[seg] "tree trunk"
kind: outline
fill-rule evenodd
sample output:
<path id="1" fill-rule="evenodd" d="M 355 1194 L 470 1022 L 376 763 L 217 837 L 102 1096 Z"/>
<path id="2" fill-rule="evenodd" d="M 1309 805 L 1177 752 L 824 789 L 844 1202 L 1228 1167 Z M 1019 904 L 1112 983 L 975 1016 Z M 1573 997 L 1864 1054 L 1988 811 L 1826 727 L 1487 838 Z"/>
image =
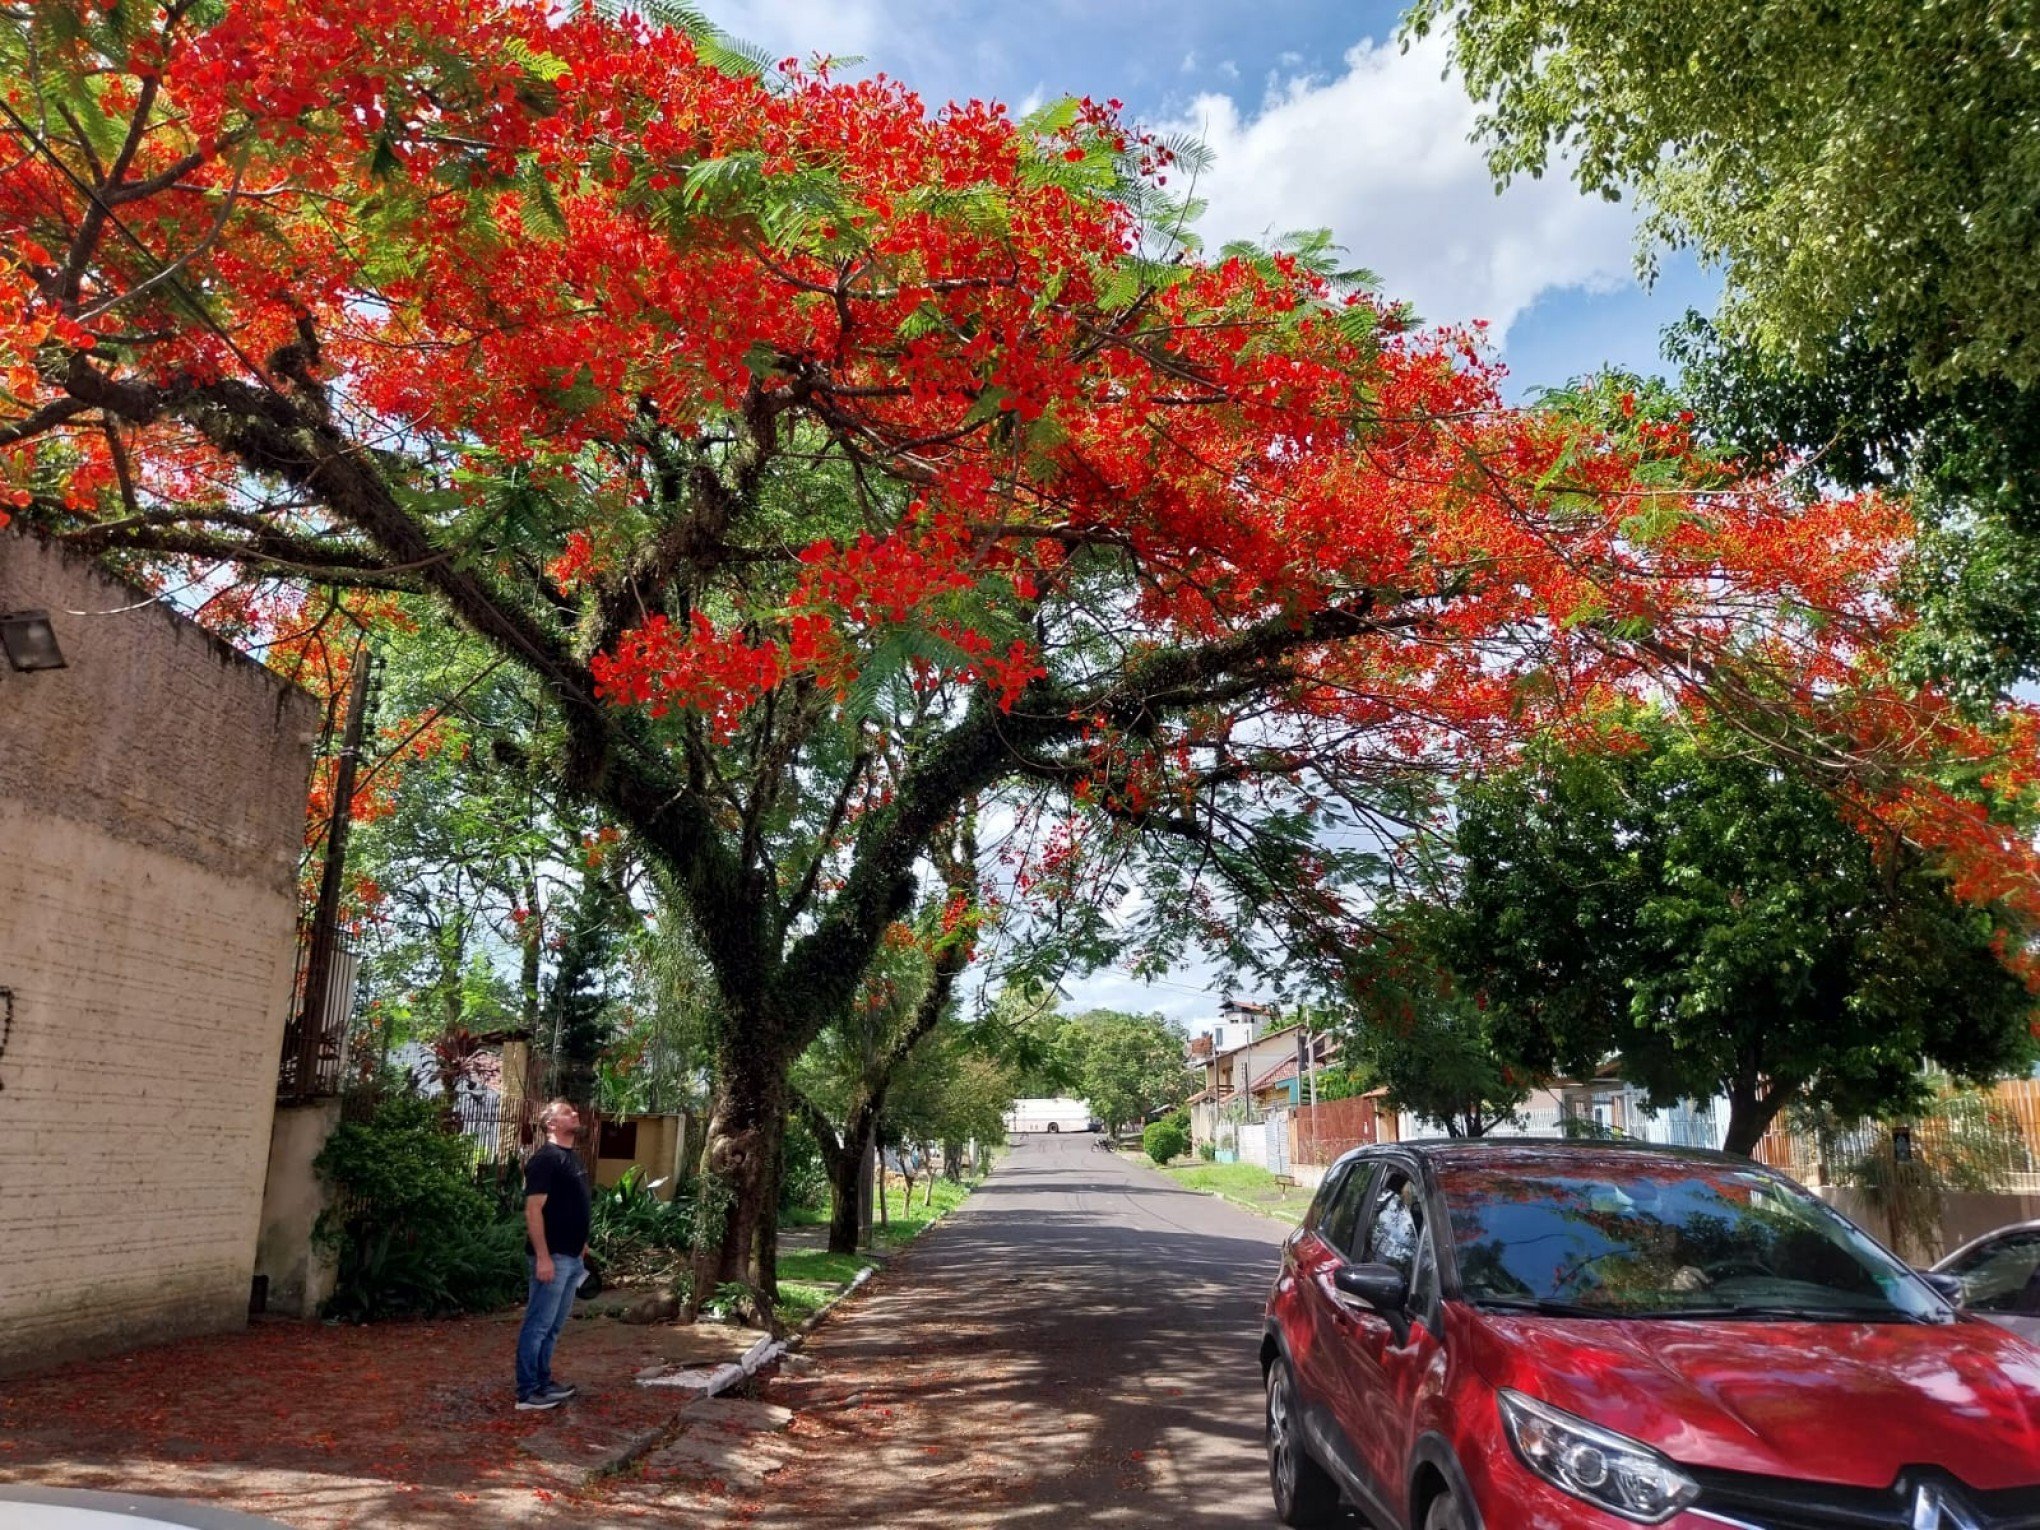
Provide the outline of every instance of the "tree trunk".
<path id="1" fill-rule="evenodd" d="M 828 1160 L 831 1202 L 828 1242 L 828 1251 L 833 1254 L 854 1254 L 857 1247 L 860 1224 L 860 1191 L 867 1154 L 853 1147 L 850 1151 L 825 1156 Z"/>
<path id="2" fill-rule="evenodd" d="M 710 1117 L 706 1164 L 698 1199 L 703 1225 L 698 1228 L 688 1315 L 695 1316 L 720 1285 L 733 1282 L 751 1285 L 769 1299 L 776 1267 L 775 1250 L 764 1245 L 776 1232 L 781 1150 L 787 1101 L 786 1077 L 790 1060 L 753 1026 L 733 1027 L 718 1046 L 716 1091 Z"/>
<path id="3" fill-rule="evenodd" d="M 873 1242 L 874 1198 L 874 1157 L 877 1150 L 875 1141 L 871 1148 L 858 1154 L 859 1161 L 857 1194 L 859 1241 L 868 1248 Z"/>
<path id="4" fill-rule="evenodd" d="M 1761 1092 L 1755 1079 L 1731 1081 L 1729 1089 L 1730 1109 L 1723 1147 L 1727 1153 L 1752 1158 L 1758 1145 L 1793 1093 L 1792 1089 L 1774 1083 L 1768 1093 Z"/>

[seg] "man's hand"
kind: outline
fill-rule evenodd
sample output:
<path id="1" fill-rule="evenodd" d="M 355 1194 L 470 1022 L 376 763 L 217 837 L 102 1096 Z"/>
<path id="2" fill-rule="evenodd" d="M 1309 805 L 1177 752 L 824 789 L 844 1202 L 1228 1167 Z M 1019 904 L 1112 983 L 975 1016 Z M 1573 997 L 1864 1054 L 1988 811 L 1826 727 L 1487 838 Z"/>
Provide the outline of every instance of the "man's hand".
<path id="1" fill-rule="evenodd" d="M 535 1257 L 535 1269 L 536 1277 L 541 1284 L 550 1285 L 555 1277 L 555 1264 L 549 1252 L 538 1252 Z"/>

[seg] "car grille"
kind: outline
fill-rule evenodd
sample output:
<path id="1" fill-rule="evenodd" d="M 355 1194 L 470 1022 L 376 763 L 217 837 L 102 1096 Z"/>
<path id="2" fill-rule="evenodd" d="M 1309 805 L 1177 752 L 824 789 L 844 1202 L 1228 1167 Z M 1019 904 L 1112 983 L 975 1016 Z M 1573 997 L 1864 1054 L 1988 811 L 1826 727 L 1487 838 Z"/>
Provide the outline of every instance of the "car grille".
<path id="1" fill-rule="evenodd" d="M 1988 1492 L 1970 1489 L 1943 1475 L 1910 1473 L 1890 1489 L 1868 1489 L 1686 1467 L 1703 1490 L 1694 1508 L 1757 1530 L 1913 1530 L 1920 1486 L 1936 1485 L 1949 1497 L 1948 1513 L 1941 1523 L 1949 1530 L 1971 1522 L 1980 1530 L 2040 1530 L 2040 1486 Z"/>

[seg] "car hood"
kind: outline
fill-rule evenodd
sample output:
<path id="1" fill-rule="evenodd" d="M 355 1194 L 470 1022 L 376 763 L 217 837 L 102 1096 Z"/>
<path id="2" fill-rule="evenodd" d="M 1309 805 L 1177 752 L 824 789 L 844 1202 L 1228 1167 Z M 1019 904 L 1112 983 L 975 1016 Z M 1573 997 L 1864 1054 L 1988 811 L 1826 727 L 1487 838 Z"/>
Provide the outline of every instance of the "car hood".
<path id="1" fill-rule="evenodd" d="M 2040 1484 L 2040 1352 L 1999 1327 L 1969 1319 L 1946 1325 L 1573 1319 L 1495 1314 L 1457 1306 L 1466 1331 L 1468 1359 L 1490 1384 L 1517 1390 L 1645 1443 L 1688 1465 L 1883 1489 L 1908 1466 L 1938 1466 L 1981 1490 Z"/>

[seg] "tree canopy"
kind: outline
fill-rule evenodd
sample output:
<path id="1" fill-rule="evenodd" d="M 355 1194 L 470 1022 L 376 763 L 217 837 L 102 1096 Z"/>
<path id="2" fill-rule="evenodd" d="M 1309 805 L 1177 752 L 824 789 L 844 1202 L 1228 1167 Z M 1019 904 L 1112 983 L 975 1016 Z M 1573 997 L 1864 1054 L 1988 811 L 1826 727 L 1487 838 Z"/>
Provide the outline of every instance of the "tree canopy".
<path id="1" fill-rule="evenodd" d="M 1543 173 L 1565 162 L 1584 189 L 1642 199 L 1648 236 L 1691 246 L 1724 269 L 1736 328 L 1818 373 L 1838 335 L 1896 347 L 1922 379 L 2001 378 L 2024 388 L 2040 382 L 2040 294 L 2029 253 L 2040 244 L 2040 81 L 2030 63 L 2039 35 L 2031 8 L 1987 0 L 1851 0 L 1812 6 L 1737 0 L 1710 6 L 1635 5 L 1616 0 L 1415 0 L 1406 25 L 1415 35 L 1449 26 L 1455 63 L 1485 110 L 1478 125 L 1498 177 Z"/>
<path id="2" fill-rule="evenodd" d="M 1671 336 L 1694 404 L 1712 437 L 1755 461 L 1792 461 L 1816 480 L 1855 489 L 1891 485 L 1913 496 L 1928 530 L 1911 591 L 1925 618 L 1907 654 L 1919 668 L 1986 696 L 2040 670 L 2040 287 L 2030 274 L 2040 215 L 2030 190 L 2040 172 L 2040 80 L 2029 65 L 2036 29 L 2031 9 L 1984 1 L 1849 0 L 1818 6 L 1743 1 L 1686 9 L 1606 3 L 1551 5 L 1538 0 L 1419 0 L 1407 24 L 1416 34 L 1448 26 L 1470 91 L 1487 106 L 1479 127 L 1499 179 L 1569 167 L 1584 189 L 1641 197 L 1646 245 L 1691 245 L 1728 279 L 1723 311 L 1711 321 L 1693 314 Z"/>
<path id="3" fill-rule="evenodd" d="M 1487 1009 L 1498 1055 L 1586 1079 L 1613 1055 L 1657 1103 L 1728 1096 L 1727 1147 L 1747 1154 L 1782 1108 L 1800 1100 L 1847 1117 L 1900 1112 L 1924 1099 L 1921 1064 L 1930 1060 L 1966 1078 L 1985 1080 L 2025 1065 L 2032 1053 L 2033 995 L 1999 960 L 2000 935 L 1988 911 L 1962 905 L 1905 846 L 1860 832 L 1823 792 L 1719 736 L 1690 737 L 1648 722 L 1625 749 L 1550 753 L 1464 793 L 1459 802 L 1460 879 L 1445 924 L 1450 970 Z"/>
<path id="4" fill-rule="evenodd" d="M 531 763 L 662 866 L 717 993 L 711 1174 L 731 1198 L 694 1289 L 750 1264 L 769 1290 L 771 1185 L 793 1058 L 854 1006 L 890 932 L 946 883 L 928 859 L 991 792 L 1006 793 L 1020 828 L 1001 846 L 1018 897 L 1068 908 L 1094 868 L 1135 863 L 1157 893 L 1114 939 L 1154 962 L 1195 938 L 1248 962 L 1276 949 L 1340 950 L 1404 818 L 1409 776 L 1446 774 L 1640 694 L 1752 698 L 1871 807 L 1995 885 L 2027 877 L 2024 840 L 1921 774 L 1938 752 L 1997 749 L 1938 699 L 1893 688 L 1879 648 L 1904 618 L 1887 593 L 1909 522 L 1876 497 L 1806 498 L 1703 459 L 1679 422 L 1634 429 L 1509 408 L 1476 333 L 1414 329 L 1316 236 L 1201 253 L 1180 187 L 1199 150 L 1134 130 L 1110 103 L 1057 101 L 1018 121 L 990 102 L 929 109 L 896 82 L 751 66 L 673 5 L 617 13 L 532 0 L 207 1 L 149 10 L 33 0 L 3 17 L 0 488 L 26 524 L 175 589 L 222 583 L 266 634 L 305 629 L 335 599 L 368 614 L 393 594 L 418 594 L 529 683 L 550 717 Z"/>

